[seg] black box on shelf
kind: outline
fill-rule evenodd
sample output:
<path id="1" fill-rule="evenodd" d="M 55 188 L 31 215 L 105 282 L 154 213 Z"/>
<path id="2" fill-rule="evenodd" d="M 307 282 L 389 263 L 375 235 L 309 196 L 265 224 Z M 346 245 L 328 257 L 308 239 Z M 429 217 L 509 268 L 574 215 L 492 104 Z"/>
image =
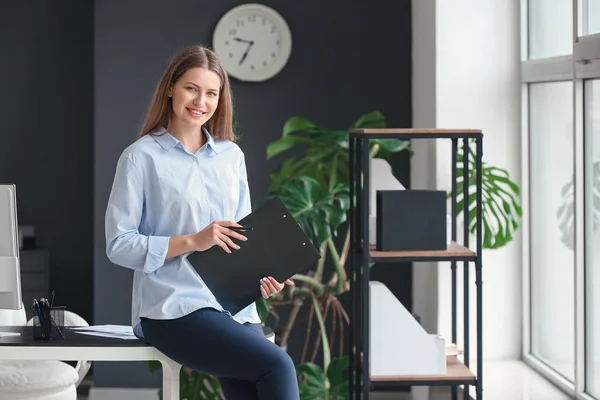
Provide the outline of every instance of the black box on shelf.
<path id="1" fill-rule="evenodd" d="M 377 241 L 376 248 L 380 251 L 407 251 L 430 250 L 447 250 L 447 195 L 445 191 L 423 190 L 386 190 L 377 192 L 376 200 L 377 214 Z"/>

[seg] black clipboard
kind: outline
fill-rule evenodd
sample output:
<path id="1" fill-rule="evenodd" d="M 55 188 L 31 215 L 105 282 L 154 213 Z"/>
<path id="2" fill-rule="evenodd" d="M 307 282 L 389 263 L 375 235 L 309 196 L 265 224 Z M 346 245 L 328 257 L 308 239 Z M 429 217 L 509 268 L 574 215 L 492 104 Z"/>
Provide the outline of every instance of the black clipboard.
<path id="1" fill-rule="evenodd" d="M 237 313 L 261 297 L 260 286 L 260 278 L 271 276 L 281 283 L 299 273 L 305 273 L 313 267 L 321 257 L 319 251 L 308 238 L 290 212 L 278 197 L 272 197 L 247 216 L 238 222 L 243 226 L 253 229 L 240 233 L 248 238 L 248 241 L 233 240 L 242 247 L 238 250 L 233 249 L 231 254 L 226 253 L 220 246 L 214 246 L 204 252 L 193 252 L 186 258 L 197 272 L 221 305 L 233 315 Z"/>

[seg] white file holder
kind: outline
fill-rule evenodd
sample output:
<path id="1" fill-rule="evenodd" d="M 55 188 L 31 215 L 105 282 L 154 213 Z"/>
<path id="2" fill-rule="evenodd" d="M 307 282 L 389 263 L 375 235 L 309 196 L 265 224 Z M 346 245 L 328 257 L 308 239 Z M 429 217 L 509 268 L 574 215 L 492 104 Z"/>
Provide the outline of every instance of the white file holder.
<path id="1" fill-rule="evenodd" d="M 420 376 L 439 375 L 446 375 L 446 357 L 445 340 L 440 336 L 427 333 L 412 315 L 383 283 L 371 280 L 370 288 L 370 377 Z"/>

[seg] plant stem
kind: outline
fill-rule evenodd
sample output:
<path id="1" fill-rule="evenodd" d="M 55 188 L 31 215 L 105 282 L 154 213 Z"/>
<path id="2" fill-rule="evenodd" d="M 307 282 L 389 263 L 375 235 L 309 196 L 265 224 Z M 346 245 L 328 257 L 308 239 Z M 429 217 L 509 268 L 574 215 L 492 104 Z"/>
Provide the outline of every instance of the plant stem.
<path id="1" fill-rule="evenodd" d="M 341 278 L 337 273 L 332 274 L 332 276 L 330 280 L 327 284 L 328 287 L 332 287 L 337 286 L 338 282 L 338 278 L 343 280 L 343 289 L 341 293 L 338 293 L 338 295 L 345 292 L 349 290 L 349 286 L 347 280 L 347 275 L 346 264 L 349 252 L 350 242 L 350 229 L 347 229 L 346 235 L 342 251 L 339 256 L 339 261 L 341 268 L 342 274 Z"/>
<path id="2" fill-rule="evenodd" d="M 299 298 L 303 299 L 309 296 L 313 293 L 310 289 L 303 287 L 299 287 L 295 286 L 297 287 L 293 287 L 292 294 L 293 299 Z"/>
<path id="3" fill-rule="evenodd" d="M 340 262 L 339 256 L 336 249 L 332 238 L 327 239 L 327 244 L 331 253 L 335 269 L 338 276 L 335 289 L 335 294 L 341 294 L 344 288 L 345 276 L 343 268 Z"/>
<path id="4" fill-rule="evenodd" d="M 340 256 L 340 264 L 344 267 L 348 256 L 350 244 L 350 228 L 348 228 L 345 239 L 344 244 L 341 255 Z"/>
<path id="5" fill-rule="evenodd" d="M 299 299 L 295 299 L 292 306 L 288 320 L 283 330 L 282 335 L 280 342 L 280 346 L 283 350 L 287 352 L 287 344 L 289 336 L 297 318 L 299 311 L 303 304 L 303 301 Z"/>
<path id="6" fill-rule="evenodd" d="M 327 245 L 326 243 L 322 243 L 320 247 L 321 258 L 320 259 L 318 263 L 317 270 L 315 274 L 315 279 L 320 282 L 322 281 L 323 272 L 326 259 L 327 249 Z"/>
<path id="7" fill-rule="evenodd" d="M 370 152 L 370 157 L 373 157 L 379 152 L 380 146 L 379 144 L 374 144 Z"/>
<path id="8" fill-rule="evenodd" d="M 309 321 L 308 322 L 305 333 L 305 340 L 303 348 L 301 362 L 302 364 L 306 362 L 306 356 L 308 349 L 308 342 L 309 344 L 310 337 L 312 330 L 312 326 L 314 310 L 314 304 L 311 304 L 307 321 Z"/>
<path id="9" fill-rule="evenodd" d="M 292 277 L 292 280 L 298 281 L 306 283 L 314 288 L 318 295 L 319 294 L 323 294 L 325 290 L 325 288 L 323 284 L 318 280 L 312 277 L 300 274 L 297 274 Z"/>
<path id="10" fill-rule="evenodd" d="M 338 157 L 334 156 L 331 168 L 330 175 L 329 188 L 329 192 L 331 192 L 336 184 L 337 170 Z"/>
<path id="11" fill-rule="evenodd" d="M 331 357 L 329 345 L 326 328 L 323 318 L 322 313 L 319 302 L 313 293 L 312 299 L 315 310 L 315 314 L 320 326 L 323 350 L 323 371 L 327 372 L 329 365 L 331 361 Z M 330 383 L 326 377 L 326 386 L 329 390 Z"/>

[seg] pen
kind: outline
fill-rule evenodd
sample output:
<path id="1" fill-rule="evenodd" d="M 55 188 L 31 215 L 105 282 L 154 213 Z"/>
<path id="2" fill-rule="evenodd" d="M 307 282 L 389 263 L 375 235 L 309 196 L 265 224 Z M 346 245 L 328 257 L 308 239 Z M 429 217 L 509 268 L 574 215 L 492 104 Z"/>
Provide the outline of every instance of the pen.
<path id="1" fill-rule="evenodd" d="M 38 303 L 37 299 L 34 299 L 33 302 L 33 307 L 34 311 L 39 319 L 40 325 L 43 324 L 43 317 L 41 312 L 39 303 Z"/>

